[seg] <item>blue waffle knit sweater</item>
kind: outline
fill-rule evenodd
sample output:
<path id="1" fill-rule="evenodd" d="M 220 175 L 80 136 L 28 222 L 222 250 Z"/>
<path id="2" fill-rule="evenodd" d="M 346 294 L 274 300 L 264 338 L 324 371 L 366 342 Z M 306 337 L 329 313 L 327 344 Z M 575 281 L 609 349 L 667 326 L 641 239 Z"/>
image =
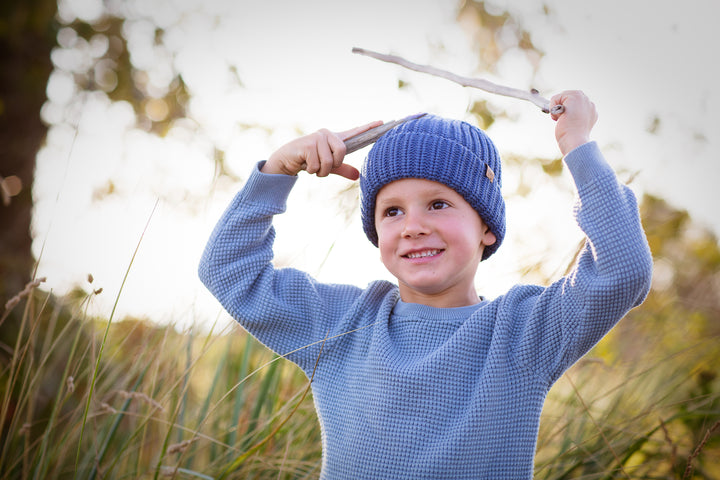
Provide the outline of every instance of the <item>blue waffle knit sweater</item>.
<path id="1" fill-rule="evenodd" d="M 619 182 L 593 141 L 571 152 L 564 158 L 577 186 L 576 220 L 588 239 L 571 273 L 549 286 L 516 285 L 499 298 L 468 307 L 444 309 L 401 302 L 397 286 L 384 280 L 371 283 L 366 287 L 319 283 L 304 272 L 289 268 L 273 268 L 273 216 L 284 211 L 287 197 L 297 177 L 261 174 L 257 167 L 217 224 L 203 254 L 199 269 L 200 278 L 231 315 L 256 338 L 278 354 L 285 355 L 310 376 L 319 357 L 311 387 L 321 427 L 323 447 L 321 479 L 531 479 L 540 416 L 546 394 L 560 375 L 600 340 L 628 310 L 641 303 L 649 290 L 652 262 L 633 193 Z"/>

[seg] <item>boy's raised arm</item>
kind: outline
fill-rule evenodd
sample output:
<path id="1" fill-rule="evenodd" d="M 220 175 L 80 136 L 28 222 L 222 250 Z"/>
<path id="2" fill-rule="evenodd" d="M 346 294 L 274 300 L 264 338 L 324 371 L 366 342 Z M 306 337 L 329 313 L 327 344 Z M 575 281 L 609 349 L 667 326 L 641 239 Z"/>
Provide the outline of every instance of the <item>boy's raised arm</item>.
<path id="1" fill-rule="evenodd" d="M 359 179 L 359 173 L 356 168 L 343 162 L 346 153 L 345 140 L 382 124 L 381 120 L 377 121 L 342 132 L 336 133 L 323 129 L 311 134 L 296 139 L 281 147 L 271 155 L 261 169 L 263 173 L 274 174 L 297 175 L 302 169 L 321 178 L 333 173 L 352 180 Z"/>
<path id="2" fill-rule="evenodd" d="M 526 349 L 527 364 L 541 365 L 551 381 L 555 381 L 565 370 L 593 347 L 627 312 L 642 302 L 649 291 L 652 272 L 652 256 L 641 224 L 636 197 L 629 187 L 621 183 L 595 143 L 590 141 L 590 133 L 597 119 L 597 112 L 594 104 L 581 91 L 565 91 L 551 98 L 552 105 L 563 104 L 565 112 L 552 118 L 558 122 L 555 131 L 556 140 L 575 183 L 578 198 L 573 215 L 586 237 L 586 244 L 578 256 L 572 271 L 543 290 L 534 307 L 533 321 L 523 328 L 523 339 L 518 343 Z"/>

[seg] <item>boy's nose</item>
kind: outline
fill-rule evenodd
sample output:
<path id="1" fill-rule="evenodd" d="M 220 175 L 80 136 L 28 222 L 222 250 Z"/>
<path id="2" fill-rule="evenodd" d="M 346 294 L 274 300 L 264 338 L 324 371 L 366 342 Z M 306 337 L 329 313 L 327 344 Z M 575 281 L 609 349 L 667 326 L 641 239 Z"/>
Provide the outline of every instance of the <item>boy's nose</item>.
<path id="1" fill-rule="evenodd" d="M 408 212 L 405 216 L 405 220 L 403 224 L 402 236 L 406 238 L 411 238 L 429 233 L 429 229 L 427 223 L 424 219 L 422 214 Z"/>

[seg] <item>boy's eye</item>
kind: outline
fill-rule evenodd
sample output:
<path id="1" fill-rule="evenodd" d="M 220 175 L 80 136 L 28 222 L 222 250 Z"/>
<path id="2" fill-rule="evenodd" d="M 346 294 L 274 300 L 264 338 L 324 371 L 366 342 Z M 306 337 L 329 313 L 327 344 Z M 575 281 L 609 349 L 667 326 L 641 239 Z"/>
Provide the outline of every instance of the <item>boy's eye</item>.
<path id="1" fill-rule="evenodd" d="M 431 209 L 436 210 L 447 208 L 449 206 L 447 202 L 440 200 L 436 200 L 431 203 Z"/>
<path id="2" fill-rule="evenodd" d="M 399 208 L 395 207 L 390 207 L 384 210 L 384 216 L 389 217 L 393 217 L 399 215 L 401 212 Z"/>

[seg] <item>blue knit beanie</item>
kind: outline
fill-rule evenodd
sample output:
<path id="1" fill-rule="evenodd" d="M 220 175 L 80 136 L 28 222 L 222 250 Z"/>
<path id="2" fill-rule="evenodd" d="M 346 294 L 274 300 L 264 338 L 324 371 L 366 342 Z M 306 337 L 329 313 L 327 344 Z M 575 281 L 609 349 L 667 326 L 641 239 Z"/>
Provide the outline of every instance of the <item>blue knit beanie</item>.
<path id="1" fill-rule="evenodd" d="M 505 233 L 505 204 L 501 192 L 501 164 L 499 155 L 493 143 L 483 131 L 465 122 L 443 118 L 432 115 L 427 115 L 406 122 L 394 128 L 380 138 L 371 149 L 363 166 L 360 178 L 361 200 L 361 213 L 363 228 L 369 240 L 377 247 L 378 241 L 374 217 L 377 192 L 386 184 L 404 178 L 420 178 L 439 182 L 458 192 L 477 212 L 496 237 L 495 243 L 484 248 L 483 261 L 493 254 L 501 244 Z"/>

